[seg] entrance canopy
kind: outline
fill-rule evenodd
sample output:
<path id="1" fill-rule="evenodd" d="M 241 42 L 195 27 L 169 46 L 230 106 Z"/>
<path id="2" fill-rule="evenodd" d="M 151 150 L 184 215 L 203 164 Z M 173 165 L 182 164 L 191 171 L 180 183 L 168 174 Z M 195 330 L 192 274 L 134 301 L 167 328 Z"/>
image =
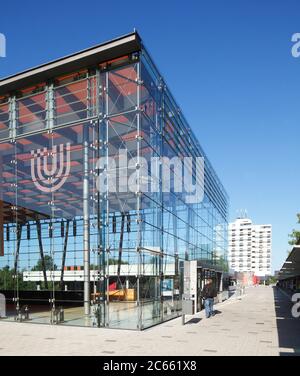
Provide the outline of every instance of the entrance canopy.
<path id="1" fill-rule="evenodd" d="M 279 272 L 278 279 L 281 280 L 287 279 L 289 278 L 293 278 L 297 276 L 300 276 L 300 245 L 296 245 L 298 246 L 294 246 L 294 247 L 289 255 L 285 261 L 282 267 Z"/>

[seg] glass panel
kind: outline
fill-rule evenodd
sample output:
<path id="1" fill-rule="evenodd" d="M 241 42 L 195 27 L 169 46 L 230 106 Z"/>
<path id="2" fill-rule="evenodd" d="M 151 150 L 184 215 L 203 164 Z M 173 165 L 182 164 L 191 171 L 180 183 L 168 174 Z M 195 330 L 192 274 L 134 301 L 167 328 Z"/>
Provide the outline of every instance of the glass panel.
<path id="1" fill-rule="evenodd" d="M 9 104 L 7 103 L 2 103 L 2 105 L 0 101 L 0 139 L 4 139 L 9 137 Z"/>
<path id="2" fill-rule="evenodd" d="M 137 64 L 119 68 L 112 71 L 108 72 L 107 83 L 107 89 L 108 93 L 107 102 L 107 106 L 108 114 L 113 114 L 125 112 L 136 109 L 137 103 Z"/>
<path id="3" fill-rule="evenodd" d="M 5 295 L 7 304 L 6 311 L 7 317 L 10 319 L 14 319 L 16 313 L 15 308 L 15 284 L 16 280 L 14 277 L 15 273 L 14 268 L 14 260 L 16 239 L 15 222 L 15 206 L 16 202 L 15 187 L 15 166 L 14 162 L 15 158 L 15 145 L 10 142 L 0 144 L 0 169 L 1 197 L 0 195 L 3 224 L 3 237 L 4 249 L 0 253 L 1 254 L 0 261 L 0 286 L 1 292 Z"/>
<path id="4" fill-rule="evenodd" d="M 165 255 L 163 259 L 163 271 L 164 277 L 162 283 L 163 310 L 163 320 L 165 321 L 175 317 L 177 317 L 181 314 L 182 304 L 182 296 L 181 279 L 179 265 L 179 258 L 173 256 Z"/>
<path id="5" fill-rule="evenodd" d="M 106 92 L 105 97 L 105 109 L 110 117 L 102 124 L 103 137 L 106 141 L 103 157 L 114 161 L 114 165 L 105 168 L 101 171 L 116 177 L 110 189 L 108 186 L 103 202 L 106 226 L 103 230 L 103 237 L 105 241 L 106 258 L 105 259 L 107 276 L 106 281 L 106 325 L 113 328 L 137 329 L 139 309 L 137 302 L 138 298 L 137 279 L 138 268 L 137 245 L 137 236 L 138 230 L 136 209 L 137 205 L 136 193 L 129 190 L 127 184 L 128 180 L 122 179 L 122 172 L 126 173 L 129 160 L 137 156 L 137 91 L 136 74 L 137 64 L 109 71 L 105 75 Z"/>
<path id="6" fill-rule="evenodd" d="M 17 281 L 17 294 L 19 298 L 20 310 L 18 314 L 20 320 L 22 320 L 23 311 L 28 310 L 30 320 L 37 322 L 50 323 L 50 313 L 49 302 L 51 308 L 53 299 L 51 285 L 51 279 L 49 271 L 54 261 L 52 255 L 49 238 L 51 231 L 50 225 L 51 219 L 51 196 L 47 195 L 45 190 L 41 190 L 41 185 L 50 190 L 52 184 L 47 177 L 38 163 L 39 160 L 48 165 L 49 161 L 48 151 L 51 150 L 51 138 L 47 134 L 39 136 L 30 136 L 16 140 L 16 151 L 15 155 L 16 161 L 16 226 L 17 234 L 15 254 L 15 263 L 17 263 L 19 273 Z M 34 282 L 30 275 L 31 271 L 36 274 Z M 26 290 L 31 292 L 26 294 Z"/>
<path id="7" fill-rule="evenodd" d="M 79 121 L 88 117 L 88 110 L 89 104 L 88 100 L 89 96 L 88 89 L 89 82 L 88 79 L 81 79 L 85 74 L 80 75 L 80 73 L 72 75 L 72 79 L 61 79 L 57 81 L 57 85 L 54 90 L 55 105 L 56 117 L 56 125 L 64 124 L 72 122 Z"/>
<path id="8" fill-rule="evenodd" d="M 153 246 L 151 250 L 141 249 L 141 276 L 139 282 L 139 293 L 141 309 L 141 329 L 149 327 L 162 321 L 162 309 L 161 290 L 160 275 L 162 256 L 159 248 Z"/>
<path id="9" fill-rule="evenodd" d="M 18 116 L 17 129 L 17 133 L 20 135 L 28 132 L 37 131 L 45 128 L 46 122 L 46 92 L 44 91 L 37 94 L 29 95 L 23 98 L 17 99 L 17 112 Z"/>
<path id="10" fill-rule="evenodd" d="M 55 297 L 55 310 L 64 311 L 64 324 L 93 326 L 92 317 L 85 316 L 83 304 L 84 296 L 83 292 L 84 288 L 84 231 L 88 232 L 88 237 L 91 233 L 91 221 L 85 230 L 84 219 L 84 201 L 87 200 L 87 210 L 91 216 L 93 212 L 93 203 L 91 199 L 93 174 L 89 174 L 93 164 L 93 152 L 96 140 L 94 140 L 96 123 L 84 123 L 58 129 L 53 133 L 53 150 L 57 155 L 57 160 L 62 159 L 61 150 L 65 148 L 65 160 L 63 164 L 64 168 L 61 178 L 65 182 L 56 190 L 56 184 L 60 184 L 59 181 L 54 183 L 54 188 L 52 196 L 54 234 L 52 238 L 53 246 L 53 257 L 55 261 L 53 288 Z M 83 188 L 84 181 L 87 177 L 88 190 L 86 194 Z M 92 272 L 89 279 L 92 280 Z"/>

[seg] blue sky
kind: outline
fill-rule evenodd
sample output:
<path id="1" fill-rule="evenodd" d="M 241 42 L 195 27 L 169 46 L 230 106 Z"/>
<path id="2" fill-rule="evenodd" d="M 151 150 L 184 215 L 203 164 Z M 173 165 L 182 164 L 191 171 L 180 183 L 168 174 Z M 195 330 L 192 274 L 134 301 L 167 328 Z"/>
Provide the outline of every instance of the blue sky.
<path id="1" fill-rule="evenodd" d="M 230 218 L 235 219 L 237 209 L 247 209 L 249 216 L 257 223 L 271 223 L 273 227 L 273 269 L 278 269 L 285 258 L 288 247 L 288 234 L 296 224 L 296 214 L 300 209 L 299 195 L 300 189 L 300 175 L 298 171 L 300 159 L 298 148 L 300 131 L 300 60 L 291 56 L 291 35 L 300 31 L 300 4 L 298 0 L 199 1 L 122 1 L 116 0 L 111 2 L 93 1 L 86 2 L 74 1 L 24 1 L 2 2 L 0 12 L 0 32 L 5 34 L 7 39 L 7 58 L 0 58 L 0 78 L 132 31 L 135 26 L 140 34 L 216 170 L 230 196 Z"/>

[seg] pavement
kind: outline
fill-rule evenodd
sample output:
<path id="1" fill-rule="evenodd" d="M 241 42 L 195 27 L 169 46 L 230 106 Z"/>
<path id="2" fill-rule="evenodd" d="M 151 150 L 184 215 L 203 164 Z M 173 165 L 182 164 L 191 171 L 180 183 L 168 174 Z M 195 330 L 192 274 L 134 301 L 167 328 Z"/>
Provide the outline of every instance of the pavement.
<path id="1" fill-rule="evenodd" d="M 183 355 L 248 355 L 252 356 L 263 355 L 277 356 L 282 355 L 300 355 L 300 318 L 293 318 L 291 314 L 291 305 L 290 298 L 280 290 L 267 286 L 249 287 L 241 298 L 232 298 L 215 306 L 217 313 L 214 317 L 206 319 L 203 311 L 193 316 L 186 316 L 186 323 L 183 327 L 181 318 L 175 319 L 141 332 L 125 330 L 63 326 L 53 326 L 40 324 L 0 321 L 0 355 L 93 355 L 102 356 L 129 355 L 133 356 L 144 355 L 170 356 Z"/>

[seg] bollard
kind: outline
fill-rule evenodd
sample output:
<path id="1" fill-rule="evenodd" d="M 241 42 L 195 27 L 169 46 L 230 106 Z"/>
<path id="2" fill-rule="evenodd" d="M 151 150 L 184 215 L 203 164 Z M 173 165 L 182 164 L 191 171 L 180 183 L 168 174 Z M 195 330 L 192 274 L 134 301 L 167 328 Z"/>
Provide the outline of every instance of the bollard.
<path id="1" fill-rule="evenodd" d="M 29 307 L 26 305 L 24 308 L 24 320 L 29 320 Z"/>
<path id="2" fill-rule="evenodd" d="M 63 307 L 60 307 L 59 314 L 59 322 L 64 322 L 64 311 Z"/>
<path id="3" fill-rule="evenodd" d="M 55 308 L 54 306 L 51 311 L 51 315 L 50 322 L 52 324 L 56 324 L 56 325 L 62 322 L 64 322 L 64 311 L 63 307 Z"/>

